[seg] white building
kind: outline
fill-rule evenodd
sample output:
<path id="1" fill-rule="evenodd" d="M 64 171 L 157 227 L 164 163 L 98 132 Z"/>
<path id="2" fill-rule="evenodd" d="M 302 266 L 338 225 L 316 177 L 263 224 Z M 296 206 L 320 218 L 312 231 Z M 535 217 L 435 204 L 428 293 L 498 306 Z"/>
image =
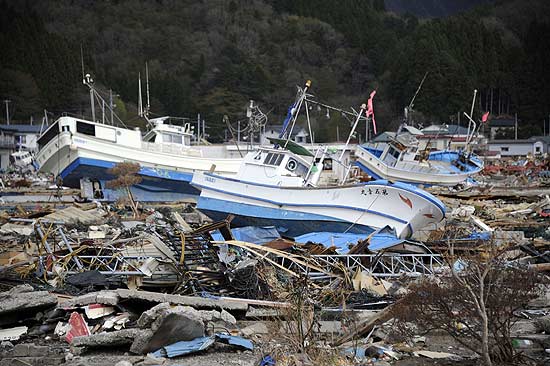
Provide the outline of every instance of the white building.
<path id="1" fill-rule="evenodd" d="M 262 134 L 261 132 L 260 141 L 261 145 L 270 145 L 269 138 L 279 138 L 279 135 L 284 125 L 266 125 Z M 291 136 L 292 141 L 302 144 L 309 142 L 309 134 L 305 128 L 298 126 L 294 126 Z"/>
<path id="2" fill-rule="evenodd" d="M 432 125 L 423 129 L 422 130 L 423 135 L 418 135 L 416 136 L 419 142 L 419 149 L 440 150 L 456 150 L 465 148 L 469 132 L 472 133 L 466 127 L 455 125 L 449 125 L 445 124 L 443 125 Z M 475 133 L 470 144 L 479 144 L 484 142 L 484 136 L 479 133 Z"/>
<path id="3" fill-rule="evenodd" d="M 534 136 L 528 139 L 516 140 L 493 140 L 488 143 L 488 150 L 491 152 L 497 153 L 502 157 L 515 157 L 531 155 L 536 156 L 542 155 L 549 152 L 550 136 Z"/>
<path id="4" fill-rule="evenodd" d="M 37 140 L 40 134 L 41 125 L 11 124 L 9 125 L 0 125 L 0 169 L 4 170 L 10 168 L 10 155 L 16 151 L 23 150 L 35 153 L 38 151 L 38 147 Z"/>

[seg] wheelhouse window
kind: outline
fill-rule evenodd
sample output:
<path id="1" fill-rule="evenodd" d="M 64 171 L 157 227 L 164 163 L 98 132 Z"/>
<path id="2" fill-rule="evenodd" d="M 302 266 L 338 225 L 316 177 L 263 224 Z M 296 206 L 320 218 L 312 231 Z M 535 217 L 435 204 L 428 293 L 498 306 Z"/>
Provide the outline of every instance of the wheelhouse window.
<path id="1" fill-rule="evenodd" d="M 169 134 L 163 134 L 163 142 L 168 143 L 182 144 L 183 140 L 181 135 Z"/>
<path id="2" fill-rule="evenodd" d="M 392 147 L 391 147 L 388 152 L 391 155 L 395 158 L 397 159 L 399 157 L 400 153 L 400 152 Z"/>
<path id="3" fill-rule="evenodd" d="M 85 134 L 86 135 L 95 136 L 95 125 L 77 121 L 76 130 L 79 133 Z"/>
<path id="4" fill-rule="evenodd" d="M 275 166 L 279 166 L 281 162 L 283 159 L 283 154 L 272 153 L 268 153 L 268 154 L 264 161 L 264 164 L 269 165 Z"/>
<path id="5" fill-rule="evenodd" d="M 58 134 L 58 123 L 57 121 L 38 139 L 39 149 L 43 148 L 44 146 Z"/>

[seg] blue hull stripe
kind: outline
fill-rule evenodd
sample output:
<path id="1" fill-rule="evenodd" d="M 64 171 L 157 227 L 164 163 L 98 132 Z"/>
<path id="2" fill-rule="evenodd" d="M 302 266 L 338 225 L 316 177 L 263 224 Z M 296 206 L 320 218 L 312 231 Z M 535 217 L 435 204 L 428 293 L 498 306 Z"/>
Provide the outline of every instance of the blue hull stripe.
<path id="1" fill-rule="evenodd" d="M 172 170 L 162 169 L 158 169 L 147 167 L 141 167 L 139 174 L 145 176 L 157 178 L 173 180 L 186 182 L 190 182 L 192 178 L 192 173 L 177 172 Z M 114 162 L 97 159 L 87 158 L 77 158 L 62 171 L 60 177 L 65 178 L 79 167 L 79 166 L 84 165 L 102 168 L 109 169 L 115 166 Z M 105 177 L 89 177 L 101 179 Z"/>
<path id="2" fill-rule="evenodd" d="M 362 212 L 364 212 L 384 217 L 405 224 L 408 222 L 406 221 L 394 216 L 376 211 L 355 207 L 339 205 L 315 204 L 297 204 L 280 202 L 262 198 L 246 195 L 230 192 L 220 189 L 210 187 L 194 183 L 191 184 L 202 189 L 210 190 L 230 195 L 236 197 L 246 198 L 268 203 L 279 206 L 300 207 L 321 207 L 329 209 L 332 208 L 336 208 L 347 209 Z M 332 220 L 337 220 L 339 219 L 332 218 Z"/>
<path id="3" fill-rule="evenodd" d="M 356 161 L 355 164 L 357 166 L 362 170 L 371 176 L 376 179 L 381 179 L 383 178 L 376 174 L 362 163 L 358 161 Z"/>
<path id="4" fill-rule="evenodd" d="M 237 226 L 258 226 L 273 225 L 284 228 L 283 233 L 287 236 L 293 237 L 314 231 L 324 230 L 332 232 L 346 232 L 364 234 L 369 234 L 373 232 L 374 228 L 364 225 L 355 224 L 327 216 L 314 214 L 297 212 L 275 208 L 269 208 L 248 204 L 226 201 L 226 200 L 203 197 L 200 197 L 198 201 L 197 206 L 200 210 L 216 220 L 222 220 L 230 213 L 236 216 L 231 223 Z"/>

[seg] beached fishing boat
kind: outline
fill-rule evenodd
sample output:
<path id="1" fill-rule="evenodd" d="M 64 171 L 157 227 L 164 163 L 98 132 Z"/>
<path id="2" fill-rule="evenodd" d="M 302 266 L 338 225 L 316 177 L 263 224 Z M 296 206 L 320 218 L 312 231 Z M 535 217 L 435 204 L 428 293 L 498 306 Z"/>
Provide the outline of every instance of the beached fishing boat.
<path id="1" fill-rule="evenodd" d="M 299 90 L 286 118 L 279 139 L 272 139 L 273 148 L 263 147 L 246 155 L 235 178 L 225 177 L 213 172 L 195 172 L 191 184 L 202 190 L 196 206 L 214 219 L 223 219 L 229 214 L 233 215 L 232 224 L 236 226 L 252 226 L 275 225 L 284 235 L 293 237 L 312 232 L 340 232 L 366 234 L 389 226 L 399 238 L 408 238 L 416 231 L 430 224 L 435 224 L 443 219 L 445 212 L 444 204 L 432 195 L 414 186 L 382 180 L 350 185 L 351 164 L 344 162 L 344 153 L 359 123 L 368 113 L 367 105 L 363 104 L 359 112 L 348 112 L 355 120 L 345 145 L 338 157 L 333 157 L 330 147 L 320 147 L 314 154 L 302 146 L 290 140 L 291 132 L 295 126 L 300 109 L 304 106 L 307 111 L 308 93 L 311 82 L 307 81 L 304 88 Z M 337 185 L 319 186 L 325 160 L 329 155 L 332 162 L 346 167 Z"/>
<path id="2" fill-rule="evenodd" d="M 140 164 L 141 168 L 139 173 L 143 181 L 131 188 L 137 200 L 154 201 L 167 201 L 179 199 L 189 194 L 199 193 L 188 184 L 194 171 L 201 170 L 208 171 L 214 163 L 221 175 L 236 175 L 242 158 L 225 158 L 229 153 L 224 146 L 190 146 L 191 131 L 188 124 L 180 125 L 172 125 L 163 120 L 151 120 L 156 126 L 142 138 L 141 130 L 118 127 L 71 117 L 61 117 L 47 129 L 38 141 L 40 150 L 35 159 L 41 172 L 48 172 L 63 178 L 63 185 L 75 188 L 91 184 L 93 188 L 93 198 L 111 200 L 116 199 L 117 192 L 106 189 L 105 182 L 114 178 L 106 172 L 118 162 L 126 161 Z"/>
<path id="3" fill-rule="evenodd" d="M 465 138 L 465 148 L 461 150 L 449 150 L 429 151 L 429 139 L 425 149 L 420 149 L 417 137 L 424 135 L 418 129 L 403 123 L 395 134 L 388 133 L 389 140 L 385 142 L 370 142 L 357 146 L 355 151 L 356 165 L 373 178 L 402 182 L 418 185 L 430 186 L 434 185 L 453 186 L 464 183 L 472 176 L 480 172 L 483 168 L 483 163 L 471 150 L 471 144 L 474 140 L 477 124 L 471 117 L 477 91 L 475 91 L 470 115 L 463 113 L 469 120 L 468 132 Z M 407 121 L 417 94 L 424 80 L 405 111 L 405 121 Z M 375 128 L 374 115 L 372 109 L 372 100 L 374 93 L 369 100 L 369 109 L 371 117 L 367 122 L 368 127 L 370 121 Z M 487 114 L 483 116 L 482 122 L 486 122 Z M 451 136 L 449 141 L 453 141 Z"/>
<path id="4" fill-rule="evenodd" d="M 274 225 L 285 235 L 292 237 L 315 231 L 344 232 L 366 234 L 387 226 L 393 228 L 397 237 L 404 238 L 410 237 L 414 232 L 430 224 L 437 224 L 444 216 L 445 208 L 442 202 L 432 195 L 414 186 L 380 180 L 365 183 L 322 187 L 316 186 L 322 170 L 317 168 L 322 163 L 326 150 L 314 156 L 301 146 L 289 143 L 287 149 L 277 148 L 262 148 L 255 152 L 248 153 L 241 165 L 239 172 L 235 178 L 226 177 L 210 172 L 195 172 L 191 184 L 201 190 L 197 205 L 200 210 L 215 219 L 224 219 L 228 214 L 235 215 L 231 223 L 236 226 L 251 226 Z"/>
<path id="5" fill-rule="evenodd" d="M 464 183 L 470 177 L 483 169 L 483 163 L 476 155 L 462 151 L 454 151 L 448 150 L 431 152 L 418 149 L 418 141 L 412 141 L 413 136 L 405 134 L 406 135 L 398 135 L 391 141 L 383 143 L 368 143 L 357 146 L 355 151 L 356 165 L 369 175 L 375 179 L 383 179 L 427 186 L 435 185 L 452 186 Z"/>
<path id="6" fill-rule="evenodd" d="M 117 191 L 106 188 L 106 182 L 115 178 L 107 173 L 116 163 L 125 161 L 139 164 L 141 168 L 139 174 L 142 178 L 142 182 L 132 187 L 132 193 L 138 201 L 170 201 L 184 198 L 191 194 L 195 195 L 199 192 L 189 185 L 194 171 L 208 171 L 214 164 L 219 174 L 231 176 L 237 174 L 242 158 L 227 145 L 191 145 L 193 134 L 190 122 L 180 118 L 164 117 L 152 119 L 147 118 L 147 113 L 142 112 L 140 95 L 140 115 L 146 118 L 150 130 L 143 135 L 139 128 L 116 127 L 111 113 L 111 124 L 96 122 L 95 116 L 88 120 L 66 116 L 55 121 L 38 139 L 39 149 L 35 161 L 40 171 L 50 173 L 62 179 L 65 186 L 76 188 L 81 188 L 87 198 L 114 200 L 121 194 Z M 92 114 L 95 115 L 93 99 L 101 99 L 87 74 L 84 83 L 90 87 L 92 106 Z"/>

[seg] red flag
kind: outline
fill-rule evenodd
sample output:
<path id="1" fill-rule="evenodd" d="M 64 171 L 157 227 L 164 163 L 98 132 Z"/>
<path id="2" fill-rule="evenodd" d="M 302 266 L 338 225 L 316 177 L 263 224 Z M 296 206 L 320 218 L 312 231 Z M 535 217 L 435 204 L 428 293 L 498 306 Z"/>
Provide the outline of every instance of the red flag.
<path id="1" fill-rule="evenodd" d="M 490 112 L 488 111 L 482 115 L 482 120 L 481 118 L 482 123 L 486 123 L 488 120 L 489 114 Z"/>
<path id="2" fill-rule="evenodd" d="M 375 90 L 371 92 L 370 97 L 368 100 L 367 104 L 367 108 L 366 115 L 368 117 L 372 116 L 372 118 L 374 134 L 377 134 L 376 122 L 375 121 L 373 106 L 373 98 L 376 94 L 376 90 Z"/>

